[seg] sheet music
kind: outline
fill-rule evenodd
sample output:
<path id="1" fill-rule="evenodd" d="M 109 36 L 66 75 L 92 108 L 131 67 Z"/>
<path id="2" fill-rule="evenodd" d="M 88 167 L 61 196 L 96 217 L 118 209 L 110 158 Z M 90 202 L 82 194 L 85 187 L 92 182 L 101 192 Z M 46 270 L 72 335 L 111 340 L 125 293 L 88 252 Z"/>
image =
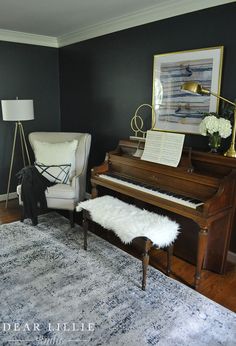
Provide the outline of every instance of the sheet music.
<path id="1" fill-rule="evenodd" d="M 157 163 L 174 167 L 178 166 L 182 153 L 183 146 L 185 135 L 181 134 L 171 133 L 165 132 L 155 131 L 149 130 L 151 131 L 147 131 L 147 134 L 145 146 L 143 154 L 141 158 L 143 160 L 149 161 Z"/>

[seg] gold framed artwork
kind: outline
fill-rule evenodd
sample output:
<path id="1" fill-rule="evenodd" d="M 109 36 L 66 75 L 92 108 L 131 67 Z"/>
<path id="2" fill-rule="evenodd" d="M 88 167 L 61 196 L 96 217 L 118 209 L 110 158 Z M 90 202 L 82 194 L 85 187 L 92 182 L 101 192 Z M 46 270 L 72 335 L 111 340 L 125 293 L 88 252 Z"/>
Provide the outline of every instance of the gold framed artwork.
<path id="1" fill-rule="evenodd" d="M 153 106 L 156 114 L 155 129 L 157 130 L 174 132 L 199 134 L 199 125 L 202 119 L 203 114 L 209 112 L 218 112 L 219 100 L 213 96 L 209 95 L 200 95 L 187 93 L 181 90 L 182 84 L 189 81 L 195 81 L 215 93 L 219 94 L 220 90 L 223 56 L 223 46 L 208 48 L 156 55 L 154 56 L 153 75 Z"/>

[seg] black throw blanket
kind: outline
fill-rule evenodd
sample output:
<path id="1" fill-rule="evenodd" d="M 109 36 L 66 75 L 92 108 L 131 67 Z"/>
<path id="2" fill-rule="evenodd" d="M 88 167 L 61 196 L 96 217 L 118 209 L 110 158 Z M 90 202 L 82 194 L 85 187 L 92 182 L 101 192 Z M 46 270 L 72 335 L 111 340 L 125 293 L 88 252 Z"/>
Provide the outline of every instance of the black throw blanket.
<path id="1" fill-rule="evenodd" d="M 37 210 L 39 206 L 42 209 L 47 209 L 47 204 L 45 194 L 45 190 L 50 186 L 55 184 L 49 181 L 49 180 L 39 173 L 37 169 L 33 166 L 27 166 L 19 171 L 16 176 L 17 176 L 21 185 L 21 198 L 23 202 L 23 219 L 28 218 L 32 220 L 33 225 L 37 225 L 38 221 L 37 216 Z"/>

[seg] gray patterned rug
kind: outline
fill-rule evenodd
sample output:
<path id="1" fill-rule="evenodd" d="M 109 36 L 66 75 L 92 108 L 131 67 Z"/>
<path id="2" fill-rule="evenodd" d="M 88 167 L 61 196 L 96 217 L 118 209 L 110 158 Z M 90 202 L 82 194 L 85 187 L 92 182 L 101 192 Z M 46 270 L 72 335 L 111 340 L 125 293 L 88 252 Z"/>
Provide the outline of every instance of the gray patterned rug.
<path id="1" fill-rule="evenodd" d="M 141 279 L 141 262 L 92 234 L 88 238 L 88 252 L 83 251 L 81 229 L 77 227 L 71 231 L 68 220 L 54 212 L 39 217 L 40 224 L 34 228 L 26 219 L 25 223 L 17 222 L 0 226 L 0 255 L 1 267 L 0 288 L 1 292 L 0 307 L 0 335 L 1 345 L 35 345 L 119 345 L 135 346 L 154 345 L 167 346 L 236 345 L 236 318 L 235 314 L 208 299 L 189 288 L 167 277 L 153 268 L 149 268 L 146 293 L 140 289 Z"/>

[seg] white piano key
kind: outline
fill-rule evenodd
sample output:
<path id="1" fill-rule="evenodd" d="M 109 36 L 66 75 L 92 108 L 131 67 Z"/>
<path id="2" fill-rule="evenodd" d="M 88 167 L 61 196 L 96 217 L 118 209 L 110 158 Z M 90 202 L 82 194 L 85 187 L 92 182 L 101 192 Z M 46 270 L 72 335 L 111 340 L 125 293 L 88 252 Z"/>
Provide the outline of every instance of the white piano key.
<path id="1" fill-rule="evenodd" d="M 199 206 L 204 204 L 201 202 L 196 202 L 196 203 L 191 201 L 191 198 L 188 199 L 190 200 L 186 200 L 186 197 L 181 198 L 181 196 L 179 197 L 172 196 L 170 192 L 166 193 L 161 192 L 157 191 L 151 189 L 137 184 L 131 183 L 125 180 L 114 177 L 104 174 L 100 174 L 99 177 L 106 180 L 114 182 L 120 185 L 126 186 L 152 195 L 155 196 L 174 202 L 181 205 L 189 207 L 193 209 L 195 209 Z"/>

